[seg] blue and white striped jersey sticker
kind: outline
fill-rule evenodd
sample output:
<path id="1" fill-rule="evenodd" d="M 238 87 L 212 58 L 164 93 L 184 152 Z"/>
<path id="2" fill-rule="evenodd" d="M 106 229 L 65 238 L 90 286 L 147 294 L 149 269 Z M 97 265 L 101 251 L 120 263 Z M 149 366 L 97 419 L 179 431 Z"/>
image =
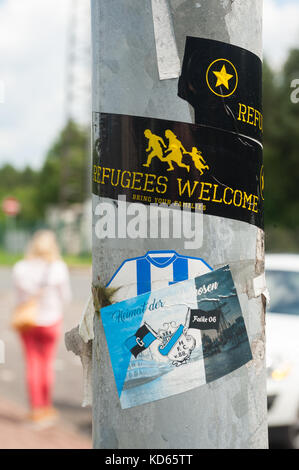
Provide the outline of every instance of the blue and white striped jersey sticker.
<path id="1" fill-rule="evenodd" d="M 144 256 L 126 260 L 121 265 L 107 285 L 107 287 L 119 288 L 114 297 L 115 301 L 117 302 L 149 292 L 172 285 L 172 284 L 194 278 L 212 271 L 212 269 L 203 259 L 193 257 L 183 256 L 173 251 L 149 251 Z"/>

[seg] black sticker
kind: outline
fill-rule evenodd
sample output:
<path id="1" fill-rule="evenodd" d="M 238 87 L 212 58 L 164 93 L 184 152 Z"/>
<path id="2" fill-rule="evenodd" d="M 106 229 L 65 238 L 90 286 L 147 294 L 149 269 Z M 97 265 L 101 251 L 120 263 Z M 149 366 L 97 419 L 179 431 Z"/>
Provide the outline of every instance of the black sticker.
<path id="1" fill-rule="evenodd" d="M 262 63 L 259 57 L 245 49 L 218 41 L 191 37 L 187 37 L 181 76 L 179 80 L 179 86 L 178 95 L 193 106 L 195 113 L 195 123 L 206 125 L 242 134 L 261 141 L 263 130 L 262 99 Z"/>
<path id="2" fill-rule="evenodd" d="M 188 312 L 188 316 L 189 316 L 187 325 L 189 329 L 210 330 L 214 329 L 218 331 L 221 314 L 221 309 L 220 308 L 212 310 L 207 311 L 200 309 L 190 309 L 190 312 Z"/>
<path id="3" fill-rule="evenodd" d="M 262 228 L 263 224 L 262 169 L 262 146 L 255 141 L 224 131 L 202 126 L 164 120 L 102 113 L 94 113 L 94 140 L 92 188 L 94 194 L 117 200 L 119 195 L 125 195 L 128 202 L 139 202 L 145 204 L 173 204 L 182 208 L 186 207 L 195 210 L 203 210 L 203 213 L 244 221 Z"/>

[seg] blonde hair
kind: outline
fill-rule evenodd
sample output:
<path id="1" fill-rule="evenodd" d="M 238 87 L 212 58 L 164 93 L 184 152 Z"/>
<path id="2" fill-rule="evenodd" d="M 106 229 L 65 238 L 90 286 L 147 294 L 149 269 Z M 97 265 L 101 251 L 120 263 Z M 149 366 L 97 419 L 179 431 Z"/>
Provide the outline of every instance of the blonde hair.
<path id="1" fill-rule="evenodd" d="M 59 250 L 54 232 L 47 230 L 40 230 L 35 233 L 30 242 L 28 248 L 27 252 L 25 257 L 28 259 L 39 258 L 44 260 L 48 262 L 53 262 L 59 259 L 61 259 Z"/>

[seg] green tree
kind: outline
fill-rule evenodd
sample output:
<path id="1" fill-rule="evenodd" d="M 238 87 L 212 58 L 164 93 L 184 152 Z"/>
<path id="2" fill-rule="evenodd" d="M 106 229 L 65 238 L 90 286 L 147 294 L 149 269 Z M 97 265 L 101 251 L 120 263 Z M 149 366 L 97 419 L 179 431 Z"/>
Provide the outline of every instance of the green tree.
<path id="1" fill-rule="evenodd" d="M 86 169 L 89 156 L 88 151 L 88 132 L 80 127 L 72 121 L 69 121 L 47 154 L 45 162 L 40 172 L 39 181 L 40 194 L 38 204 L 43 212 L 49 204 L 56 204 L 65 205 L 70 203 L 81 202 L 87 197 L 86 190 L 87 171 Z"/>
<path id="2" fill-rule="evenodd" d="M 17 217 L 21 220 L 29 223 L 37 220 L 40 216 L 36 203 L 38 196 L 38 190 L 37 186 L 38 178 L 38 173 L 27 166 L 24 170 L 19 170 L 8 164 L 5 164 L 0 170 L 0 178 L 1 182 L 0 193 L 0 203 L 7 197 L 15 197 L 20 201 L 22 209 L 20 215 Z M 0 220 L 5 220 L 5 214 L 0 210 Z"/>
<path id="3" fill-rule="evenodd" d="M 281 175 L 280 147 L 281 131 L 281 112 L 282 98 L 280 88 L 277 82 L 277 77 L 273 72 L 268 63 L 264 60 L 263 75 L 263 100 L 264 122 L 264 151 L 265 173 L 265 223 L 266 225 L 279 223 L 278 215 L 281 210 L 283 195 L 283 187 L 277 183 Z"/>
<path id="4" fill-rule="evenodd" d="M 281 166 L 280 177 L 280 183 L 282 186 L 284 194 L 282 212 L 280 216 L 281 223 L 291 228 L 298 228 L 299 200 L 298 192 L 299 170 L 299 114 L 299 105 L 292 103 L 290 96 L 292 91 L 291 86 L 292 79 L 299 78 L 299 50 L 294 48 L 290 53 L 282 72 L 281 91 L 281 100 L 282 104 L 280 112 L 281 131 L 279 135 L 279 146 Z"/>
<path id="5" fill-rule="evenodd" d="M 66 205 L 71 203 L 82 202 L 88 197 L 87 190 L 87 164 L 89 157 L 88 143 L 89 137 L 87 130 L 82 128 L 72 121 L 69 121 L 47 153 L 45 161 L 40 171 L 35 171 L 28 166 L 24 169 L 20 170 L 15 168 L 11 165 L 7 164 L 0 169 L 0 178 L 1 182 L 0 193 L 0 202 L 8 196 L 14 196 L 20 201 L 22 209 L 18 219 L 25 223 L 34 223 L 44 219 L 46 209 L 50 205 Z M 0 221 L 5 218 L 4 212 L 0 211 Z"/>
<path id="6" fill-rule="evenodd" d="M 298 234 L 298 227 L 299 199 L 297 186 L 299 178 L 299 142 L 298 138 L 299 124 L 299 104 L 292 103 L 290 97 L 292 91 L 291 86 L 292 79 L 299 79 L 299 50 L 295 49 L 290 52 L 287 60 L 282 70 L 275 75 L 268 65 L 264 63 L 264 150 L 265 172 L 265 214 L 266 236 L 266 248 L 278 251 L 293 251 L 299 249 Z"/>

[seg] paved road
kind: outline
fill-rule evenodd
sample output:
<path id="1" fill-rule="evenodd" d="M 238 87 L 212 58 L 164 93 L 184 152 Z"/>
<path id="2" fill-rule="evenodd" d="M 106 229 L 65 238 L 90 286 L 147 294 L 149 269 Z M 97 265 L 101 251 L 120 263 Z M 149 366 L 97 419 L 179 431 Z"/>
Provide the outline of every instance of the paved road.
<path id="1" fill-rule="evenodd" d="M 25 412 L 23 408 L 14 402 L 8 401 L 2 397 L 0 399 L 0 449 L 88 449 L 92 449 L 92 442 L 90 437 L 76 430 L 72 430 L 66 420 L 60 421 L 48 427 L 43 428 L 31 425 L 24 418 Z"/>
<path id="2" fill-rule="evenodd" d="M 11 277 L 11 269 L 0 266 L 0 339 L 5 343 L 5 363 L 0 365 L 0 398 L 8 399 L 21 406 L 27 406 L 27 399 L 24 378 L 24 364 L 21 347 L 17 335 L 11 330 L 9 325 L 10 317 L 13 306 L 13 295 Z M 91 408 L 81 408 L 82 390 L 82 371 L 80 359 L 71 353 L 66 351 L 62 337 L 60 341 L 57 358 L 55 363 L 56 381 L 54 396 L 54 404 L 60 410 L 62 420 L 73 429 L 86 435 L 91 436 Z M 64 322 L 64 331 L 67 331 L 78 324 L 86 299 L 90 290 L 91 276 L 91 270 L 82 268 L 71 269 L 71 281 L 73 293 L 73 300 L 65 313 Z"/>

